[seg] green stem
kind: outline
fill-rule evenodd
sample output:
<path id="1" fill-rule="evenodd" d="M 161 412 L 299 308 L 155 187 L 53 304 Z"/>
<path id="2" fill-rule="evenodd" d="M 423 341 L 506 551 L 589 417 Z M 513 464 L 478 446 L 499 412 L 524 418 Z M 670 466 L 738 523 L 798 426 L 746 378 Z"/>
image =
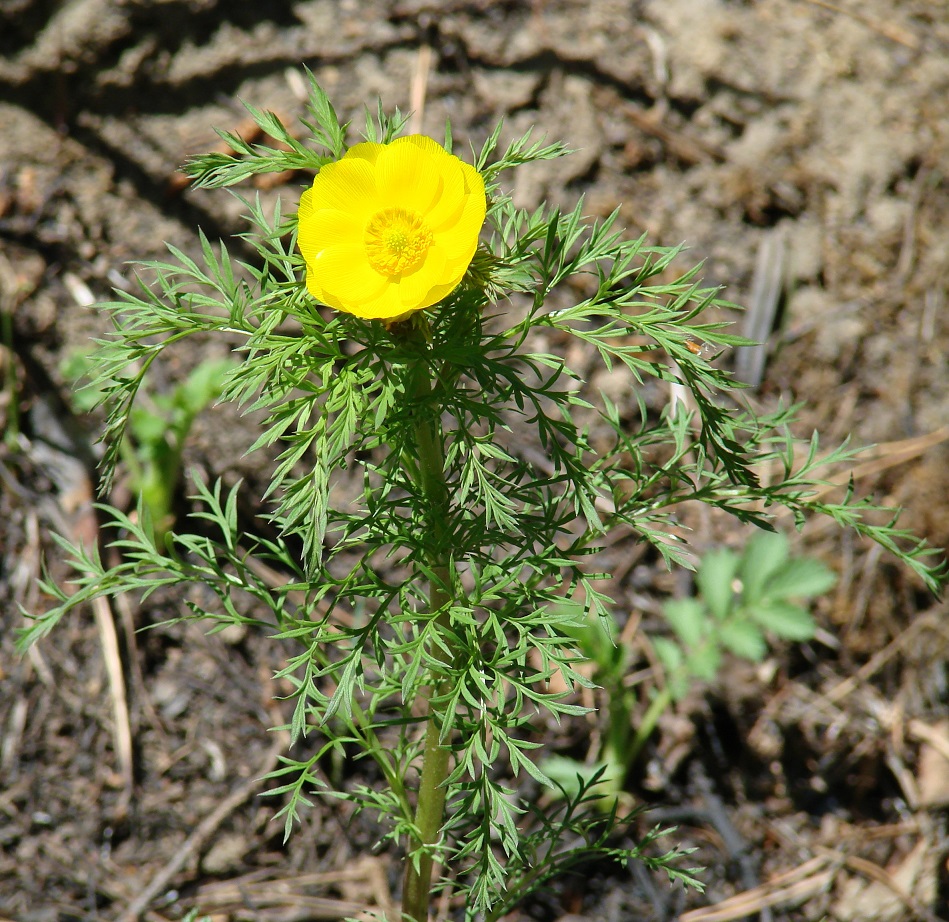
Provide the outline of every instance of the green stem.
<path id="1" fill-rule="evenodd" d="M 629 747 L 626 759 L 627 765 L 632 765 L 636 760 L 646 742 L 654 730 L 659 718 L 672 702 L 672 695 L 668 685 L 656 694 L 639 724 L 634 737 Z"/>
<path id="2" fill-rule="evenodd" d="M 427 922 L 432 893 L 433 851 L 440 838 L 444 818 L 446 791 L 444 784 L 450 769 L 450 750 L 442 741 L 443 729 L 434 703 L 448 691 L 448 677 L 444 672 L 433 673 L 424 696 L 427 707 L 427 725 L 415 818 L 416 838 L 409 843 L 410 856 L 406 860 L 402 902 L 402 919 L 406 922 Z M 413 397 L 419 401 L 419 416 L 415 428 L 419 486 L 426 505 L 426 519 L 430 551 L 428 560 L 432 575 L 429 585 L 430 610 L 435 616 L 435 629 L 446 636 L 450 629 L 449 609 L 452 599 L 452 572 L 449 515 L 449 495 L 444 473 L 444 443 L 439 420 L 429 415 L 431 387 L 428 367 L 420 362 L 417 366 Z"/>
<path id="3" fill-rule="evenodd" d="M 421 774 L 414 825 L 417 832 L 413 850 L 418 849 L 417 859 L 406 858 L 402 903 L 402 919 L 408 922 L 426 922 L 432 893 L 432 874 L 434 862 L 432 850 L 439 840 L 444 817 L 446 791 L 444 784 L 450 768 L 449 749 L 441 743 L 442 728 L 431 701 L 445 691 L 446 682 L 443 677 L 434 682 L 427 695 L 428 717 Z M 439 593 L 433 584 L 432 589 L 433 600 Z M 448 617 L 441 615 L 438 622 Z"/>

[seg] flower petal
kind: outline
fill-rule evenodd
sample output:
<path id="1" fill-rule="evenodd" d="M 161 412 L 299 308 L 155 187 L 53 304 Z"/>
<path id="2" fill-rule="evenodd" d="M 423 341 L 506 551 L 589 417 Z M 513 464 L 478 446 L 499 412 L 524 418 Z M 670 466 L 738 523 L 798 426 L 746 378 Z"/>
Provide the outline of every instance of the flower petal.
<path id="1" fill-rule="evenodd" d="M 345 159 L 323 166 L 315 178 L 311 189 L 310 206 L 314 212 L 326 209 L 343 211 L 353 214 L 370 214 L 377 208 L 378 198 L 374 167 L 368 160 L 359 158 Z"/>
<path id="2" fill-rule="evenodd" d="M 301 222 L 312 215 L 313 211 L 312 200 L 312 187 L 302 193 L 298 210 L 298 222 Z"/>
<path id="3" fill-rule="evenodd" d="M 386 279 L 369 266 L 362 246 L 347 243 L 329 247 L 321 251 L 316 259 L 310 263 L 316 283 L 323 289 L 345 305 L 357 304 L 362 301 L 371 300 L 378 296 L 388 283 Z"/>
<path id="4" fill-rule="evenodd" d="M 376 182 L 383 207 L 401 207 L 424 216 L 443 192 L 438 160 L 430 150 L 412 142 L 410 138 L 403 138 L 388 145 L 376 163 Z"/>
<path id="5" fill-rule="evenodd" d="M 385 145 L 369 141 L 356 144 L 349 148 L 345 154 L 342 160 L 353 159 L 359 159 L 367 161 L 374 166 L 378 158 L 385 148 Z"/>
<path id="6" fill-rule="evenodd" d="M 414 135 L 385 144 L 370 142 L 353 146 L 340 161 L 324 166 L 299 201 L 297 244 L 307 266 L 306 285 L 315 298 L 336 309 L 369 319 L 396 320 L 441 301 L 460 283 L 476 250 L 486 208 L 483 180 L 474 168 L 450 154 L 430 138 Z M 417 260 L 370 263 L 370 252 L 381 246 L 392 255 L 399 255 L 413 240 L 417 245 L 424 237 L 424 247 L 417 249 Z M 379 223 L 378 242 L 366 237 L 371 222 Z M 410 274 L 392 275 L 402 264 L 416 267 Z"/>
<path id="7" fill-rule="evenodd" d="M 434 239 L 445 252 L 447 261 L 451 263 L 463 262 L 466 268 L 473 257 L 477 247 L 480 229 L 484 221 L 484 205 L 477 202 L 469 200 L 458 220 L 451 228 L 434 235 Z"/>
<path id="8" fill-rule="evenodd" d="M 459 161 L 460 169 L 458 174 L 463 183 L 465 190 L 460 200 L 454 204 L 443 198 L 425 217 L 434 233 L 448 229 L 461 220 L 474 220 L 477 210 L 468 217 L 464 219 L 464 211 L 473 204 L 476 208 L 480 208 L 481 218 L 478 224 L 478 230 L 483 223 L 486 207 L 484 184 L 480 175 L 470 166 Z"/>
<path id="9" fill-rule="evenodd" d="M 438 298 L 429 298 L 432 289 L 445 281 L 445 254 L 439 247 L 431 247 L 428 252 L 424 265 L 416 272 L 402 276 L 397 285 L 401 303 L 407 307 L 414 305 L 420 308 L 433 304 Z"/>
<path id="10" fill-rule="evenodd" d="M 387 282 L 387 287 L 377 298 L 361 304 L 350 312 L 358 316 L 368 319 L 392 320 L 399 319 L 419 308 L 413 306 L 407 309 L 400 299 L 397 284 Z"/>
<path id="11" fill-rule="evenodd" d="M 451 192 L 447 191 L 438 198 L 424 217 L 430 228 L 436 232 L 456 220 L 462 209 L 466 200 L 466 194 L 463 179 L 463 175 L 457 168 L 457 164 L 450 164 L 450 169 L 443 171 L 443 176 L 446 180 L 450 177 Z"/>
<path id="12" fill-rule="evenodd" d="M 301 200 L 298 233 L 298 247 L 308 263 L 316 259 L 322 251 L 329 247 L 342 244 L 357 245 L 362 243 L 365 230 L 365 223 L 357 217 L 344 211 L 325 209 L 315 212 L 310 208 L 305 211 Z"/>

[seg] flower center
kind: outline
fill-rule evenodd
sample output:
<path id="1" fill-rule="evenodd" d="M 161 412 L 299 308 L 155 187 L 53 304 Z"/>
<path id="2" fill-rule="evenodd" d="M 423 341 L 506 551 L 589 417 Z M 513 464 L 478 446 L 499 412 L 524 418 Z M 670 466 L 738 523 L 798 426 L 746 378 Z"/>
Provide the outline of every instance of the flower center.
<path id="1" fill-rule="evenodd" d="M 368 260 L 373 269 L 383 275 L 393 276 L 414 271 L 422 264 L 432 242 L 432 232 L 417 213 L 401 208 L 389 208 L 378 212 L 372 217 L 366 228 L 364 240 Z"/>

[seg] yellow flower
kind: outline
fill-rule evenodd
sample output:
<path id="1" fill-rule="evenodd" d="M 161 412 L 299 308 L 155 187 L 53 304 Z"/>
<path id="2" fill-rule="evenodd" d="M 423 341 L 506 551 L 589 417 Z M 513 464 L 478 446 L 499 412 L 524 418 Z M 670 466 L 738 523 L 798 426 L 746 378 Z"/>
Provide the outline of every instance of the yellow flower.
<path id="1" fill-rule="evenodd" d="M 298 244 L 305 261 L 307 288 L 318 300 L 336 309 L 369 319 L 397 320 L 440 301 L 459 284 L 475 253 L 486 210 L 484 182 L 477 171 L 426 136 L 412 135 L 384 144 L 365 142 L 350 148 L 341 160 L 322 167 L 309 190 L 303 193 L 299 207 Z"/>

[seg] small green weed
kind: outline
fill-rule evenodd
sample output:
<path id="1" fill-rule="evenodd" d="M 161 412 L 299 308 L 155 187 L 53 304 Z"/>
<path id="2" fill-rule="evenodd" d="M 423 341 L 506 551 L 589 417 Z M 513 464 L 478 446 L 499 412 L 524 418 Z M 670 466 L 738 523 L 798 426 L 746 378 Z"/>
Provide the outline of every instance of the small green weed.
<path id="1" fill-rule="evenodd" d="M 126 432 L 120 447 L 120 456 L 129 473 L 131 490 L 139 496 L 156 538 L 162 540 L 174 523 L 173 506 L 175 491 L 180 481 L 183 448 L 196 418 L 221 395 L 228 373 L 236 365 L 233 359 L 207 359 L 198 364 L 185 379 L 167 393 L 141 393 L 141 402 L 131 408 Z M 91 380 L 95 371 L 93 357 L 87 352 L 76 351 L 64 360 L 61 370 L 65 377 L 74 383 L 73 406 L 78 413 L 89 413 L 102 403 L 105 391 L 101 384 Z"/>
<path id="2" fill-rule="evenodd" d="M 787 538 L 781 533 L 760 531 L 753 536 L 740 554 L 726 548 L 714 550 L 704 556 L 695 576 L 697 594 L 693 597 L 667 600 L 662 610 L 672 635 L 649 638 L 665 671 L 665 684 L 654 689 L 651 702 L 637 726 L 635 717 L 636 691 L 625 683 L 631 663 L 631 649 L 613 641 L 611 624 L 585 614 L 581 605 L 575 605 L 576 621 L 565 629 L 594 668 L 593 682 L 605 690 L 607 702 L 602 759 L 590 765 L 564 756 L 551 756 L 542 763 L 542 770 L 569 793 L 601 776 L 595 790 L 603 796 L 607 810 L 617 799 L 624 800 L 622 785 L 663 712 L 674 702 L 683 699 L 696 682 L 713 682 L 719 674 L 726 652 L 756 663 L 767 655 L 769 636 L 779 640 L 804 641 L 813 638 L 816 626 L 810 612 L 799 602 L 822 595 L 836 583 L 834 573 L 815 558 L 791 556 Z"/>

